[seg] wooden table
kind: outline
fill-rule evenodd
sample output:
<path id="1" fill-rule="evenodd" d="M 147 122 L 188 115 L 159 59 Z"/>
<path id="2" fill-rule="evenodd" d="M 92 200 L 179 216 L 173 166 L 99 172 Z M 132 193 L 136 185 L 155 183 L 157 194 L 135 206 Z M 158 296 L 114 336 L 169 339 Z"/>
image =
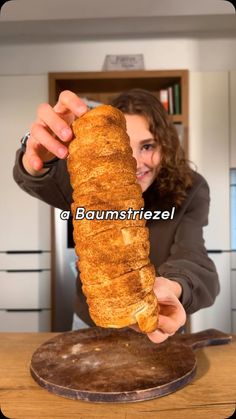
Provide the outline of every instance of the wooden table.
<path id="1" fill-rule="evenodd" d="M 196 351 L 198 366 L 197 375 L 190 384 L 174 393 L 161 398 L 142 402 L 119 404 L 120 403 L 100 404 L 72 400 L 54 395 L 39 386 L 32 378 L 29 371 L 29 366 L 33 352 L 45 341 L 55 336 L 55 333 L 0 333 L 0 403 L 1 409 L 5 416 L 11 419 L 66 419 L 70 418 L 83 419 L 170 419 L 177 419 L 181 418 L 196 419 L 200 418 L 221 419 L 230 417 L 234 413 L 236 402 L 236 335 L 231 343 L 226 345 L 207 347 Z"/>

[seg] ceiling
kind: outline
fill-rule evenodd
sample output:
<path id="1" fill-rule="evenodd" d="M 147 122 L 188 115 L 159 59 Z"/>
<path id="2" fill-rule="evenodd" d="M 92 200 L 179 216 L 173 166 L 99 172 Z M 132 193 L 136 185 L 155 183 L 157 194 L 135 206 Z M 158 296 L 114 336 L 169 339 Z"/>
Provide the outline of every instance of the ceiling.
<path id="1" fill-rule="evenodd" d="M 234 7 L 230 1 L 223 0 L 118 0 L 42 0 L 12 0 L 6 2 L 1 10 L 0 23 L 0 44 L 31 42 L 57 42 L 73 40 L 106 38 L 146 37 L 163 36 L 168 37 L 188 35 L 207 36 L 223 36 L 236 35 L 236 17 Z"/>

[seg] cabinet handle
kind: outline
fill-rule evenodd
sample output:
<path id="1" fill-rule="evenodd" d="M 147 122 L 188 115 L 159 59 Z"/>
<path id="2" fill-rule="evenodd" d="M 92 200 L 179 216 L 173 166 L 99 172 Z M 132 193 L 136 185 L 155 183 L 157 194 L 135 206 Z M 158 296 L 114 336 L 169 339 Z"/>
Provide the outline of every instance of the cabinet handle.
<path id="1" fill-rule="evenodd" d="M 43 272 L 43 269 L 9 269 L 5 270 L 5 272 L 10 273 L 21 273 L 28 272 L 26 273 L 33 272 Z M 48 270 L 50 269 L 46 269 L 44 270 Z"/>
<path id="2" fill-rule="evenodd" d="M 44 252 L 41 250 L 9 250 L 5 252 L 8 254 L 40 254 Z"/>
<path id="3" fill-rule="evenodd" d="M 222 250 L 220 249 L 214 249 L 210 250 L 207 250 L 207 253 L 214 254 L 229 253 L 233 252 L 233 250 L 231 249 Z"/>
<path id="4" fill-rule="evenodd" d="M 7 309 L 4 311 L 9 312 L 41 312 L 44 310 L 40 309 Z"/>

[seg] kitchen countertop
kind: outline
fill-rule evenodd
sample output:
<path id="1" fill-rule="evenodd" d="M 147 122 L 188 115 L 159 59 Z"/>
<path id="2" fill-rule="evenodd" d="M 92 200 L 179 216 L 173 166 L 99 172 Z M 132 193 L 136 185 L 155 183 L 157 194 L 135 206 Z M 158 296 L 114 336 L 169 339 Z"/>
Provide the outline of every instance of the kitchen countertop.
<path id="1" fill-rule="evenodd" d="M 101 404 L 82 401 L 72 400 L 57 396 L 40 387 L 33 379 L 30 374 L 29 368 L 32 355 L 37 348 L 44 342 L 58 334 L 54 333 L 0 333 L 0 405 L 2 413 L 10 419 L 66 419 L 70 418 L 85 419 L 167 419 L 177 419 L 181 418 L 196 419 L 200 418 L 221 419 L 228 418 L 233 414 L 236 404 L 236 334 L 230 344 L 206 347 L 196 350 L 197 366 L 197 374 L 191 383 L 172 394 L 152 400 L 132 403 L 117 403 Z"/>

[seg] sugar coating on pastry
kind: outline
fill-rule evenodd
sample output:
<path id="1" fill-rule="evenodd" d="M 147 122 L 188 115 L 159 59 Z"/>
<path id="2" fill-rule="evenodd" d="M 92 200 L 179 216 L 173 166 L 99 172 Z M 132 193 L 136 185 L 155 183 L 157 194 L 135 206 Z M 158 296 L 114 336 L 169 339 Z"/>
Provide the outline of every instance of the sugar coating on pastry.
<path id="1" fill-rule="evenodd" d="M 130 219 L 126 216 L 122 219 L 103 219 L 100 215 L 111 211 L 122 212 L 131 209 L 139 211 L 144 205 L 141 188 L 137 181 L 136 174 L 136 162 L 132 154 L 129 138 L 126 131 L 126 123 L 123 113 L 114 107 L 107 105 L 101 105 L 80 117 L 72 124 L 74 139 L 70 142 L 67 163 L 73 194 L 73 202 L 71 206 L 73 217 L 73 233 L 83 291 L 86 297 L 91 317 L 98 326 L 118 328 L 132 325 L 137 323 L 142 332 L 152 332 L 158 327 L 158 302 L 153 290 L 155 278 L 155 270 L 149 259 L 150 244 L 148 230 L 143 219 Z M 75 219 L 77 208 L 83 208 L 87 212 L 97 212 L 101 219 Z"/>

